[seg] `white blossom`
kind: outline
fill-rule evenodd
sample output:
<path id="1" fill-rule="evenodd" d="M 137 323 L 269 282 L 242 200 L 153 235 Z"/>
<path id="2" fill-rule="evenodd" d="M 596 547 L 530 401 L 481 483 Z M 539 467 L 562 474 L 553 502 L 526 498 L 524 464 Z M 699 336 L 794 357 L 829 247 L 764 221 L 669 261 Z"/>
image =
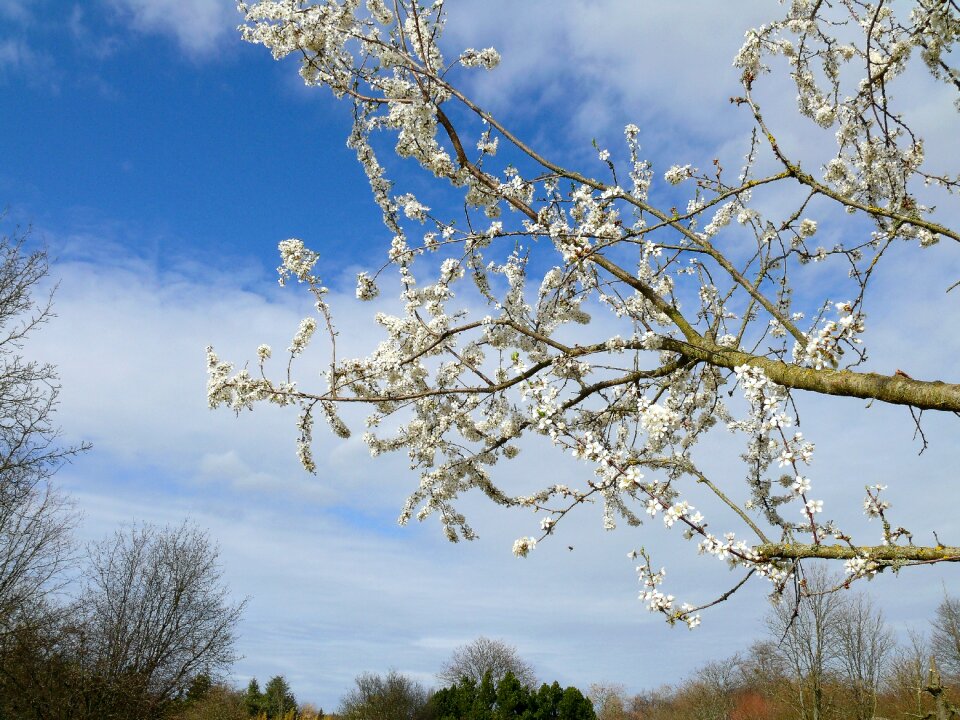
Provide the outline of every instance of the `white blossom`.
<path id="1" fill-rule="evenodd" d="M 316 320 L 309 317 L 302 320 L 288 350 L 293 355 L 298 355 L 305 349 L 317 327 Z"/>
<path id="2" fill-rule="evenodd" d="M 373 278 L 366 272 L 362 272 L 357 275 L 356 297 L 361 300 L 367 301 L 376 298 L 379 294 L 379 290 Z"/>
<path id="3" fill-rule="evenodd" d="M 512 551 L 515 556 L 520 557 L 526 557 L 530 551 L 534 549 L 537 543 L 536 539 L 532 537 L 521 537 L 514 542 Z"/>
<path id="4" fill-rule="evenodd" d="M 693 170 L 690 164 L 682 166 L 674 165 L 664 173 L 664 179 L 672 185 L 677 185 L 692 176 Z"/>

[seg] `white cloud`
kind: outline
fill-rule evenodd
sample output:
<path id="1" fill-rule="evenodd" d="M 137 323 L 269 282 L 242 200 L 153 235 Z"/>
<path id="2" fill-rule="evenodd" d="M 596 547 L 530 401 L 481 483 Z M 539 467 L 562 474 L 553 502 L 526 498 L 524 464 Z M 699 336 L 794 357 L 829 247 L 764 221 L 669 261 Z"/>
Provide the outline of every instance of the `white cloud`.
<path id="1" fill-rule="evenodd" d="M 224 0 L 109 0 L 110 4 L 116 9 L 139 31 L 147 33 L 160 33 L 174 37 L 185 52 L 193 56 L 207 55 L 219 47 L 225 35 L 233 31 L 238 22 L 235 4 Z"/>
<path id="2" fill-rule="evenodd" d="M 673 143 L 690 134 L 711 142 L 727 136 L 736 129 L 717 122 L 716 112 L 739 87 L 731 59 L 741 43 L 744 31 L 770 14 L 770 4 L 756 1 L 738 3 L 734 18 L 728 5 L 702 2 L 693 8 L 687 3 L 638 3 L 574 1 L 561 4 L 493 2 L 451 8 L 446 42 L 453 47 L 494 45 L 503 51 L 503 61 L 494 73 L 478 75 L 478 90 L 482 100 L 505 112 L 518 103 L 525 113 L 531 102 L 546 97 L 568 111 L 568 123 L 577 136 L 620 131 L 627 122 L 636 122 L 644 132 L 662 134 L 647 141 L 658 141 L 670 128 Z"/>
<path id="3" fill-rule="evenodd" d="M 25 38 L 19 37 L 12 38 L 0 38 L 0 80 L 9 77 L 23 78 L 30 87 L 41 87 L 54 92 L 58 90 L 58 79 L 53 60 L 50 55 L 34 48 Z"/>
<path id="4" fill-rule="evenodd" d="M 21 68 L 23 66 L 31 63 L 34 57 L 34 53 L 25 43 L 8 39 L 0 42 L 0 66 Z"/>
<path id="5" fill-rule="evenodd" d="M 728 3 L 686 2 L 634 3 L 611 0 L 570 0 L 560 3 L 491 1 L 450 6 L 444 45 L 450 57 L 467 47 L 496 46 L 502 53 L 502 63 L 492 72 L 470 72 L 472 94 L 484 106 L 554 162 L 597 162 L 592 139 L 611 150 L 615 159 L 622 150 L 622 130 L 626 123 L 637 123 L 645 158 L 653 161 L 659 174 L 669 165 L 692 163 L 704 170 L 716 157 L 730 174 L 738 171 L 748 147 L 753 121 L 748 109 L 730 104 L 729 97 L 742 94 L 739 76 L 732 63 L 747 30 L 782 16 L 786 8 L 761 0 L 742 0 L 733 11 Z M 942 170 L 943 158 L 953 158 L 956 131 L 955 90 L 932 78 L 915 55 L 912 68 L 890 87 L 909 124 L 926 140 L 926 155 L 931 170 Z M 770 127 L 787 153 L 809 171 L 817 169 L 835 152 L 834 129 L 824 130 L 797 113 L 796 89 L 785 64 L 772 60 L 776 73 L 759 78 L 753 89 Z M 546 130 L 537 130 L 538 111 L 551 118 Z M 940 193 L 930 203 L 947 206 L 949 199 Z M 761 156 L 760 169 L 774 167 Z"/>

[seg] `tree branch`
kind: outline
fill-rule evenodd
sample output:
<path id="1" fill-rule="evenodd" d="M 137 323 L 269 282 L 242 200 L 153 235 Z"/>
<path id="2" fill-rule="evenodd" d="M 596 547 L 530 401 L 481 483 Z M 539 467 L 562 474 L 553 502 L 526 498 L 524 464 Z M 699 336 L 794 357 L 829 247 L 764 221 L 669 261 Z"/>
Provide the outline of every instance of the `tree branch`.
<path id="1" fill-rule="evenodd" d="M 754 548 L 762 560 L 817 559 L 845 560 L 859 558 L 864 558 L 885 564 L 901 562 L 960 562 L 960 547 L 937 546 L 933 547 L 883 545 L 854 547 L 843 545 L 783 544 L 766 543 Z"/>

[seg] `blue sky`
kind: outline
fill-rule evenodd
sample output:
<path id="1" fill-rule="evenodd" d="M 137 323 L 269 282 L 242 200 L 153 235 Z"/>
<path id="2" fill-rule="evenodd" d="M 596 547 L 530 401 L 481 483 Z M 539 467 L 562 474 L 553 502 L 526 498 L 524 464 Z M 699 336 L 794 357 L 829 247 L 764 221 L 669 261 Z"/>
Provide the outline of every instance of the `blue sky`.
<path id="1" fill-rule="evenodd" d="M 131 243 L 124 235 L 135 232 L 141 252 L 198 257 L 267 258 L 278 235 L 308 234 L 320 227 L 338 227 L 345 247 L 376 231 L 376 216 L 364 211 L 370 204 L 360 191 L 366 183 L 343 142 L 331 142 L 348 117 L 348 109 L 322 94 L 301 92 L 290 72 L 230 35 L 201 48 L 184 47 L 176 36 L 138 32 L 125 13 L 105 2 L 71 6 L 67 3 L 26 3 L 28 16 L 5 24 L 17 45 L 0 67 L 8 110 L 2 118 L 4 165 L 2 181 L 8 206 L 27 209 L 35 225 L 115 226 L 120 243 Z"/>
<path id="2" fill-rule="evenodd" d="M 368 349 L 369 308 L 351 302 L 354 271 L 379 264 L 387 237 L 365 179 L 345 144 L 351 114 L 325 90 L 302 88 L 294 68 L 238 41 L 232 4 L 218 0 L 0 0 L 0 203 L 8 208 L 5 228 L 33 225 L 32 239 L 51 250 L 58 318 L 31 342 L 31 352 L 60 366 L 64 388 L 59 417 L 67 440 L 90 439 L 95 448 L 60 474 L 85 516 L 79 536 L 91 540 L 129 521 L 171 522 L 191 516 L 220 542 L 226 575 L 237 597 L 249 596 L 234 680 L 285 674 L 299 697 L 332 709 L 359 672 L 398 669 L 428 683 L 453 648 L 482 634 L 511 641 L 545 679 L 579 685 L 610 680 L 635 691 L 676 680 L 705 661 L 728 656 L 763 635 L 764 587 L 755 586 L 709 616 L 695 633 L 668 628 L 636 601 L 636 578 L 625 554 L 635 541 L 624 531 L 604 534 L 597 512 L 523 562 L 510 555 L 511 540 L 532 530 L 530 515 L 502 515 L 479 502 L 470 504 L 480 542 L 449 546 L 434 523 L 398 529 L 394 520 L 414 478 L 400 458 L 371 459 L 361 442 L 318 439 L 319 477 L 305 476 L 293 458 L 293 417 L 270 409 L 239 418 L 205 409 L 203 347 L 212 342 L 225 358 L 243 361 L 262 341 L 283 348 L 310 304 L 307 297 L 275 287 L 276 242 L 299 236 L 320 251 L 349 349 Z M 447 40 L 454 47 L 497 45 L 505 59 L 499 70 L 476 80 L 470 90 L 513 126 L 566 163 L 596 162 L 590 139 L 615 144 L 626 122 L 637 122 L 657 166 L 742 156 L 741 121 L 725 100 L 737 90 L 730 62 L 744 30 L 779 4 L 744 2 L 737 18 L 703 1 L 690 10 L 611 3 L 529 3 L 502 22 L 508 2 L 453 4 Z M 891 481 L 893 497 L 909 518 L 933 517 L 936 528 L 960 530 L 948 509 L 957 491 L 941 492 L 959 459 L 952 426 L 933 418 L 928 429 L 932 448 L 918 461 L 908 418 L 882 408 L 865 424 L 833 405 L 811 401 L 807 409 L 821 438 L 851 438 L 852 453 L 841 443 L 824 443 L 822 464 L 841 480 L 827 498 L 857 503 L 865 482 Z M 917 310 L 941 299 L 942 281 L 959 273 L 956 258 L 937 248 L 936 268 L 904 259 L 912 280 L 906 302 L 880 302 L 873 311 L 903 333 L 878 334 L 876 357 L 899 363 L 906 336 L 912 364 L 934 378 L 959 349 L 942 318 L 959 317 L 955 302 L 937 319 Z M 911 590 L 884 576 L 869 586 L 898 630 L 922 626 L 951 575 L 948 569 L 929 572 Z M 696 593 L 727 581 L 722 567 L 689 560 L 671 592 Z M 572 471 L 559 458 L 535 455 L 504 470 L 517 476 Z M 894 296 L 904 285 L 893 275 L 878 282 Z M 786 136 L 800 142 L 806 129 L 787 125 Z M 678 543 L 662 535 L 669 558 Z M 897 491 L 892 475 L 910 479 Z"/>

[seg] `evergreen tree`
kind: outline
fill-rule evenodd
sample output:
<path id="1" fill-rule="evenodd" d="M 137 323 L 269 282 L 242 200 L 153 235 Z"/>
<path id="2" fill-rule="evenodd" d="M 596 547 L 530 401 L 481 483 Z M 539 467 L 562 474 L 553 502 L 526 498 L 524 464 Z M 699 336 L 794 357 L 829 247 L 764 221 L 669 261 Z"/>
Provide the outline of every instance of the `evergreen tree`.
<path id="1" fill-rule="evenodd" d="M 536 696 L 536 709 L 534 715 L 534 720 L 555 720 L 558 716 L 558 708 L 563 695 L 563 691 L 558 682 L 554 681 L 551 685 L 543 684 L 538 692 Z"/>
<path id="2" fill-rule="evenodd" d="M 564 689 L 556 682 L 551 685 L 544 684 L 536 693 L 526 687 L 511 673 L 507 673 L 499 683 L 495 683 L 488 671 L 479 685 L 466 676 L 457 684 L 440 690 L 433 695 L 430 704 L 432 715 L 438 720 L 595 720 L 596 716 L 591 702 L 577 688 L 571 687 Z"/>
<path id="3" fill-rule="evenodd" d="M 197 702 L 207 696 L 211 689 L 212 685 L 212 681 L 210 677 L 207 673 L 200 673 L 194 677 L 187 690 L 185 696 L 185 700 L 189 703 Z"/>
<path id="4" fill-rule="evenodd" d="M 557 720 L 595 720 L 595 715 L 592 704 L 577 688 L 571 686 L 565 689 L 559 702 L 557 708 Z"/>
<path id="5" fill-rule="evenodd" d="M 461 682 L 450 687 L 444 688 L 436 692 L 431 699 L 430 704 L 434 714 L 440 720 L 457 720 L 470 717 L 477 689 L 475 682 L 469 678 L 463 678 Z"/>
<path id="6" fill-rule="evenodd" d="M 492 673 L 488 670 L 484 675 L 478 687 L 477 687 L 472 709 L 471 720 L 494 720 L 493 711 L 496 700 L 496 687 L 492 678 Z"/>
<path id="7" fill-rule="evenodd" d="M 507 672 L 497 687 L 496 694 L 496 707 L 495 719 L 500 720 L 510 720 L 523 717 L 528 710 L 532 709 L 531 692 L 525 687 L 521 683 L 512 672 Z"/>
<path id="8" fill-rule="evenodd" d="M 263 708 L 268 718 L 280 718 L 293 709 L 295 713 L 297 709 L 296 700 L 288 683 L 283 676 L 279 675 L 270 679 L 265 688 L 263 695 Z"/>
<path id="9" fill-rule="evenodd" d="M 248 713 L 252 718 L 264 711 L 264 696 L 260 689 L 258 682 L 256 678 L 252 678 L 247 687 L 244 698 L 244 702 Z"/>

